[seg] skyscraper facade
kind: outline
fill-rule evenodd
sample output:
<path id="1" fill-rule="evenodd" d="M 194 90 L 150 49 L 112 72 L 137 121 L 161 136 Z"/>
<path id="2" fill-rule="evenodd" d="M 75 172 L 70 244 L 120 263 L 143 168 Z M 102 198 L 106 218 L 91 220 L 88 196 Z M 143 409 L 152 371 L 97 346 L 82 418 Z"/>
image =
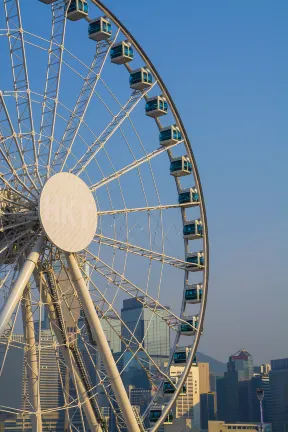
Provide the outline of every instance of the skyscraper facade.
<path id="1" fill-rule="evenodd" d="M 217 380 L 217 386 L 218 420 L 222 420 L 228 422 L 247 422 L 251 421 L 250 385 L 250 379 L 254 376 L 253 361 L 252 356 L 245 349 L 241 349 L 236 353 L 229 357 L 229 360 L 227 364 L 227 371 L 225 373 L 223 378 Z"/>
<path id="2" fill-rule="evenodd" d="M 269 364 L 262 364 L 259 366 L 254 366 L 254 374 L 269 374 L 269 373 L 271 369 L 271 365 Z"/>
<path id="3" fill-rule="evenodd" d="M 273 432 L 288 432 L 288 358 L 284 358 L 286 359 L 271 360 L 271 370 L 269 374 L 270 380 L 271 402 L 271 406 L 272 428 Z"/>
<path id="4" fill-rule="evenodd" d="M 57 359 L 56 353 L 54 345 L 55 339 L 52 335 L 50 330 L 41 330 L 40 338 L 41 342 L 40 367 L 40 391 L 41 399 L 40 401 L 41 409 L 46 412 L 42 415 L 43 428 L 52 432 L 64 432 L 66 410 L 55 411 L 55 407 L 63 407 L 65 402 L 64 399 L 65 375 L 61 360 Z M 16 408 L 25 410 L 29 412 L 31 409 L 28 396 L 28 390 L 27 373 L 23 348 L 23 335 L 13 335 L 14 340 L 13 345 L 17 347 L 17 343 L 21 344 L 18 348 L 13 348 L 9 349 L 5 364 L 3 376 L 0 379 L 0 405 L 9 405 Z M 31 430 L 30 420 L 29 416 L 23 417 L 14 415 L 3 419 L 3 424 L 5 424 L 5 431 L 10 430 L 14 432 L 25 430 Z M 3 349 L 0 344 L 0 361 L 3 360 Z M 39 324 L 35 323 L 38 329 Z"/>
<path id="5" fill-rule="evenodd" d="M 227 364 L 227 372 L 234 371 L 238 372 L 238 381 L 249 380 L 253 377 L 254 372 L 253 361 L 252 355 L 248 353 L 245 349 L 241 349 L 236 353 L 229 357 L 229 361 Z"/>
<path id="6" fill-rule="evenodd" d="M 200 429 L 200 386 L 199 369 L 197 365 L 193 365 L 190 370 L 187 378 L 186 385 L 186 393 L 179 396 L 175 404 L 175 414 L 174 418 L 175 428 L 177 425 L 177 419 L 190 419 L 194 429 L 195 428 Z M 170 377 L 176 377 L 180 376 L 183 372 L 185 366 L 170 366 Z"/>
<path id="7" fill-rule="evenodd" d="M 269 374 L 262 373 L 251 378 L 250 384 L 251 406 L 251 414 L 253 422 L 260 422 L 260 406 L 259 401 L 256 394 L 256 390 L 261 387 L 264 391 L 264 398 L 262 403 L 263 405 L 263 412 L 264 422 L 270 423 L 272 421 L 271 412 L 271 403 L 272 405 L 270 386 L 270 381 Z"/>
<path id="8" fill-rule="evenodd" d="M 170 329 L 163 318 L 168 317 L 170 313 L 163 309 L 158 309 L 156 314 L 147 308 L 144 308 L 142 304 L 134 298 L 123 300 L 123 307 L 121 310 L 121 316 L 124 326 L 122 323 L 122 346 L 124 370 L 123 379 L 126 389 L 130 385 L 134 385 L 139 388 L 152 388 L 146 373 L 142 366 L 149 367 L 153 373 L 154 368 L 153 361 L 158 367 L 162 367 L 168 361 L 170 354 Z M 139 346 L 138 342 L 143 343 L 144 350 L 139 350 L 135 358 L 134 353 L 138 350 Z M 149 357 L 146 355 L 145 351 L 149 353 Z M 129 350 L 126 350 L 127 346 L 129 346 Z"/>
<path id="9" fill-rule="evenodd" d="M 64 429 L 66 410 L 54 411 L 56 406 L 63 407 L 65 403 L 64 398 L 65 390 L 65 372 L 62 361 L 56 357 L 59 353 L 56 353 L 55 349 L 53 346 L 55 339 L 52 335 L 50 330 L 41 330 L 41 351 L 40 374 L 40 383 L 41 409 L 47 412 L 43 416 L 43 425 L 49 425 L 51 431 L 60 431 Z M 26 402 L 24 397 L 24 403 L 29 411 L 29 403 Z M 28 394 L 27 384 L 24 380 L 24 385 L 26 384 L 25 394 Z"/>
<path id="10" fill-rule="evenodd" d="M 214 392 L 210 392 L 206 393 L 202 393 L 200 396 L 200 411 L 201 427 L 201 431 L 209 430 L 208 429 L 208 421 L 216 420 L 216 416 L 217 410 L 216 393 Z"/>

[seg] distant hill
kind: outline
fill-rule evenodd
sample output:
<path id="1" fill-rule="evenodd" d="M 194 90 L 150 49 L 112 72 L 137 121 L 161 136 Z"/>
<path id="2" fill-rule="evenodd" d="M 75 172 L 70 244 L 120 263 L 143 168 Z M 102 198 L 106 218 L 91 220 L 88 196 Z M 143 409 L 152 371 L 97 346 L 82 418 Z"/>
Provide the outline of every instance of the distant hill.
<path id="1" fill-rule="evenodd" d="M 197 361 L 200 362 L 208 362 L 210 366 L 210 372 L 212 372 L 217 376 L 223 376 L 225 371 L 227 371 L 227 367 L 226 363 L 221 362 L 211 357 L 200 352 L 197 352 Z"/>

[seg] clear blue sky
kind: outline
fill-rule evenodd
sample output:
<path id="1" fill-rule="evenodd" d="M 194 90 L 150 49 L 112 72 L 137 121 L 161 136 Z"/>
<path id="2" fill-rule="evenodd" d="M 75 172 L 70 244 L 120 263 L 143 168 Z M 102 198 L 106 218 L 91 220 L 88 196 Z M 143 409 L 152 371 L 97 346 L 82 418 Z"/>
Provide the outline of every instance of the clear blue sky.
<path id="1" fill-rule="evenodd" d="M 287 227 L 288 213 L 287 178 L 288 58 L 287 54 L 288 38 L 287 26 L 288 12 L 288 0 L 204 0 L 147 0 L 143 2 L 128 0 L 104 0 L 138 40 L 157 68 L 173 97 L 189 134 L 200 172 L 207 208 L 210 235 L 211 267 L 208 308 L 200 350 L 220 360 L 226 361 L 229 355 L 244 347 L 253 355 L 255 363 L 266 362 L 273 358 L 288 357 L 287 340 L 288 273 L 287 255 L 288 232 Z M 35 28 L 50 31 L 45 5 L 37 5 L 37 14 L 32 23 Z M 31 16 L 30 6 L 35 0 L 23 0 L 21 5 L 26 14 Z M 29 73 L 39 77 L 37 58 Z M 0 68 L 0 78 L 5 81 L 7 63 Z M 79 27 L 86 39 L 87 23 L 79 23 Z M 92 50 L 93 45 L 90 41 L 86 48 Z"/>
<path id="2" fill-rule="evenodd" d="M 288 2 L 284 0 L 197 1 L 193 0 L 148 0 L 144 2 L 108 0 L 104 3 L 111 7 L 133 33 L 154 62 L 175 100 L 190 136 L 199 167 L 207 206 L 210 235 L 211 259 L 211 276 L 207 318 L 199 350 L 225 361 L 229 355 L 243 346 L 253 354 L 255 362 L 266 362 L 273 358 L 288 357 L 287 340 L 288 273 L 287 180 L 288 58 L 287 54 L 288 40 L 287 24 L 288 14 Z"/>

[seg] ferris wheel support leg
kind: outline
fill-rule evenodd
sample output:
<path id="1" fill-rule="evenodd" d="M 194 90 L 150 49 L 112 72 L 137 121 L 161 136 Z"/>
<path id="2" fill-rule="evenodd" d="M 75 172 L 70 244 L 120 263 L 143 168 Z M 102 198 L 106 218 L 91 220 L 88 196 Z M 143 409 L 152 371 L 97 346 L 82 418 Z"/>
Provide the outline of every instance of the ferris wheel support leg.
<path id="1" fill-rule="evenodd" d="M 72 277 L 73 282 L 81 302 L 93 336 L 96 342 L 105 368 L 117 401 L 121 410 L 129 432 L 140 432 L 140 430 L 127 394 L 124 387 L 123 383 L 116 364 L 112 354 L 100 321 L 85 281 L 74 255 L 70 253 L 66 253 L 66 258 Z"/>
<path id="2" fill-rule="evenodd" d="M 1 338 L 9 322 L 17 304 L 21 299 L 24 290 L 34 270 L 39 258 L 42 249 L 44 245 L 45 240 L 45 236 L 41 235 L 38 239 L 25 260 L 23 265 L 19 273 L 17 278 L 12 287 L 6 302 L 0 312 L 0 338 Z"/>
<path id="3" fill-rule="evenodd" d="M 40 396 L 38 392 L 39 387 L 38 364 L 36 346 L 34 323 L 31 305 L 31 294 L 29 285 L 27 285 L 24 291 L 23 297 L 22 310 L 24 340 L 26 344 L 27 348 L 26 354 L 27 364 L 28 389 L 30 402 L 36 414 L 31 417 L 32 428 L 32 432 L 42 432 L 42 422 L 40 402 Z"/>
<path id="4" fill-rule="evenodd" d="M 56 313 L 53 300 L 47 290 L 42 290 L 42 298 L 47 307 L 48 311 L 49 320 L 51 324 L 56 337 L 57 341 L 60 346 L 60 350 L 64 358 L 65 363 L 69 372 L 71 378 L 74 382 L 75 388 L 77 388 L 79 395 L 79 399 L 86 417 L 87 421 L 92 432 L 102 432 L 102 428 L 98 422 L 95 416 L 90 400 L 88 396 L 84 385 L 82 381 L 80 373 L 75 361 L 72 356 L 69 355 L 68 349 L 65 345 L 63 337 L 57 321 Z M 35 279 L 38 286 L 40 283 L 39 278 L 37 274 L 35 274 Z"/>

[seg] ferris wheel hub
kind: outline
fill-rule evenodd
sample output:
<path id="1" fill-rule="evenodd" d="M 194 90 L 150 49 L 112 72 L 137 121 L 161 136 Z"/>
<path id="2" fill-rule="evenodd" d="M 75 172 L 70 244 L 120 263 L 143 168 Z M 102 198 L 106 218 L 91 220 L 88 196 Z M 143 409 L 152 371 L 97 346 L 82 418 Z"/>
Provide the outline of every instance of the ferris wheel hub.
<path id="1" fill-rule="evenodd" d="M 97 226 L 97 213 L 96 204 L 92 193 L 84 181 L 72 173 L 61 172 L 49 178 L 42 191 L 39 198 L 39 218 L 43 229 L 50 241 L 62 250 L 68 252 L 78 252 L 86 248 L 91 242 L 95 234 Z"/>

